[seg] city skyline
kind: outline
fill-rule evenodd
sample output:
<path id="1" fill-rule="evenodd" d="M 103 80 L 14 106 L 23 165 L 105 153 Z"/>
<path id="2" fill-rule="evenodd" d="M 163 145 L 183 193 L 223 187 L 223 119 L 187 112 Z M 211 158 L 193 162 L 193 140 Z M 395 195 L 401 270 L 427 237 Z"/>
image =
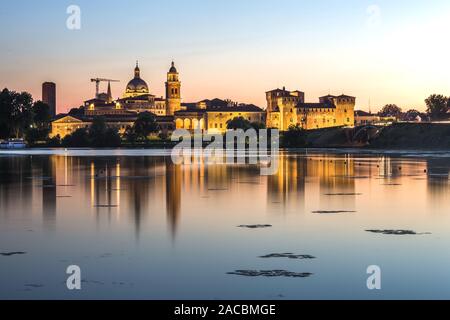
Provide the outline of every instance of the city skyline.
<path id="1" fill-rule="evenodd" d="M 0 87 L 18 91 L 29 91 L 36 100 L 41 98 L 41 84 L 46 81 L 56 82 L 58 88 L 57 97 L 58 113 L 83 104 L 83 100 L 94 97 L 95 87 L 90 78 L 103 77 L 122 80 L 111 84 L 114 99 L 119 97 L 130 76 L 130 68 L 138 59 L 143 74 L 155 96 L 164 96 L 165 73 L 172 59 L 177 63 L 183 88 L 183 102 L 193 102 L 216 97 L 225 98 L 266 107 L 264 92 L 277 87 L 297 88 L 307 93 L 306 100 L 311 101 L 329 93 L 350 93 L 357 97 L 357 109 L 369 110 L 369 102 L 374 112 L 386 104 L 394 103 L 405 109 L 425 110 L 424 99 L 434 93 L 447 94 L 450 68 L 446 58 L 447 44 L 442 40 L 450 27 L 450 4 L 436 0 L 431 4 L 418 1 L 391 3 L 384 1 L 349 1 L 344 4 L 328 1 L 320 1 L 314 4 L 303 1 L 249 1 L 245 3 L 229 2 L 225 4 L 197 1 L 186 3 L 176 1 L 171 4 L 136 1 L 124 3 L 116 1 L 90 3 L 86 1 L 75 2 L 81 9 L 81 30 L 66 29 L 67 7 L 73 3 L 45 1 L 38 4 L 26 1 L 18 4 L 5 3 L 0 12 L 0 28 L 11 31 L 0 36 L 3 46 L 0 56 Z M 21 12 L 22 18 L 18 24 L 7 12 Z M 437 47 L 432 43 L 439 43 L 440 50 L 428 50 Z"/>

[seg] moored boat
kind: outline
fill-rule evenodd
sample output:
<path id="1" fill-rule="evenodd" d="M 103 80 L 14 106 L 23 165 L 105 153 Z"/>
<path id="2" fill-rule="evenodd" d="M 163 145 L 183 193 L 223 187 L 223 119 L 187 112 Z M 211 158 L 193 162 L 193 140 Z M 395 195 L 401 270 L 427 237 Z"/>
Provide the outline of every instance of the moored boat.
<path id="1" fill-rule="evenodd" d="M 21 149 L 26 148 L 26 144 L 24 140 L 22 139 L 7 139 L 9 140 L 0 141 L 0 149 Z"/>

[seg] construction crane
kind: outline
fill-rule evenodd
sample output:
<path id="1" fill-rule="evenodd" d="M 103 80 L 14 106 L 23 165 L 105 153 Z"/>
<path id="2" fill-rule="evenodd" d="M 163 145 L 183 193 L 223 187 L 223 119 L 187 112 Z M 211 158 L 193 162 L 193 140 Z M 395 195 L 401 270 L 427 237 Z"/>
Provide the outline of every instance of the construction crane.
<path id="1" fill-rule="evenodd" d="M 99 96 L 99 88 L 100 82 L 121 82 L 118 80 L 107 79 L 101 78 L 94 78 L 90 80 L 92 81 L 90 82 L 95 82 L 96 84 L 96 93 L 95 97 L 98 98 Z"/>

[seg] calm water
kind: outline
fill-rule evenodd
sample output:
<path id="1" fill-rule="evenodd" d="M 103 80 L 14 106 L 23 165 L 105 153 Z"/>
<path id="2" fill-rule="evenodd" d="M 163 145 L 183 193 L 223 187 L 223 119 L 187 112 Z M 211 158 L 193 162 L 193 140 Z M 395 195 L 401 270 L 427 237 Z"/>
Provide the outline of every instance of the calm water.
<path id="1" fill-rule="evenodd" d="M 424 298 L 450 298 L 450 155 L 410 153 L 385 155 L 339 152 L 289 153 L 281 155 L 278 174 L 267 177 L 260 176 L 257 166 L 199 164 L 175 167 L 164 151 L 33 151 L 33 155 L 0 153 L 0 253 L 22 251 L 27 254 L 0 257 L 0 298 L 53 298 L 238 299 L 302 299 L 355 298 L 359 299 Z M 277 278 L 249 277 L 226 274 L 238 270 L 281 270 L 296 272 L 313 272 L 309 278 Z M 81 266 L 83 281 L 81 291 L 75 292 L 66 290 L 66 267 L 72 264 Z M 382 291 L 369 291 L 366 286 L 368 265 L 379 265 L 382 270 Z M 366 229 L 401 229 L 432 233 L 419 235 L 388 235 L 369 233 Z M 262 255 L 285 252 L 313 255 L 316 259 L 297 260 L 284 258 L 262 259 Z M 260 229 L 237 228 L 244 224 L 271 224 L 272 228 Z M 350 212 L 321 214 L 314 211 L 342 211 Z"/>

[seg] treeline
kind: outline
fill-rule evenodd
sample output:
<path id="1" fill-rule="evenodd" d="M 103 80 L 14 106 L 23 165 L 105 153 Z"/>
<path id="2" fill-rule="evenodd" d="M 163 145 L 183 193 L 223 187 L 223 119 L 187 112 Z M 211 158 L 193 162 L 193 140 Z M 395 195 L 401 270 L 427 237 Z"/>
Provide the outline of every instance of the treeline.
<path id="1" fill-rule="evenodd" d="M 51 127 L 51 120 L 50 107 L 46 104 L 40 101 L 33 101 L 31 94 L 24 92 L 19 93 L 14 91 L 10 91 L 5 88 L 0 93 L 0 139 L 17 138 L 25 138 L 31 144 L 40 140 L 47 140 Z"/>
<path id="2" fill-rule="evenodd" d="M 427 107 L 426 112 L 421 112 L 415 109 L 411 109 L 404 112 L 401 108 L 394 104 L 389 104 L 383 107 L 381 111 L 378 114 L 379 116 L 384 117 L 394 117 L 402 121 L 416 121 L 419 116 L 421 120 L 434 121 L 445 120 L 450 118 L 450 98 L 440 94 L 433 94 L 428 97 L 425 101 L 426 107 Z"/>
<path id="3" fill-rule="evenodd" d="M 126 132 L 121 136 L 116 128 L 108 126 L 103 117 L 96 117 L 88 128 L 81 128 L 66 136 L 62 139 L 58 136 L 50 138 L 51 126 L 52 119 L 49 106 L 41 101 L 34 101 L 31 94 L 27 92 L 19 92 L 11 91 L 5 88 L 0 93 L 0 139 L 19 138 L 25 140 L 29 146 L 62 147 L 118 147 L 123 144 L 130 145 L 139 145 L 146 144 L 155 136 L 161 140 L 168 138 L 161 134 L 158 135 L 160 129 L 153 114 L 145 112 L 140 114 L 134 124 L 126 129 Z M 70 110 L 70 114 L 81 116 L 84 115 L 83 108 Z"/>

